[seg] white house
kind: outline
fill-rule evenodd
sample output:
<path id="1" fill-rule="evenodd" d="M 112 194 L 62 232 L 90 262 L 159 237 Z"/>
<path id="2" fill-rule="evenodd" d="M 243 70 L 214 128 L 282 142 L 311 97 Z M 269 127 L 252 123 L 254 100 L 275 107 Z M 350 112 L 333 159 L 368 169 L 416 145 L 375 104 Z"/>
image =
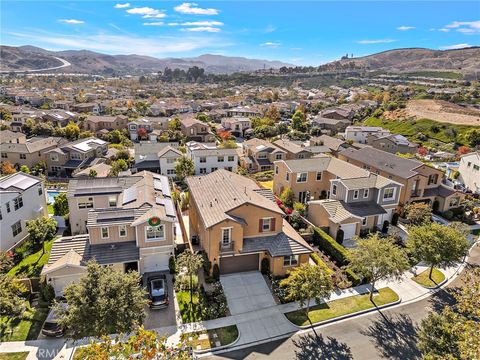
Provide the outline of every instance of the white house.
<path id="1" fill-rule="evenodd" d="M 381 127 L 356 126 L 355 126 L 349 126 L 345 128 L 345 133 L 344 137 L 346 141 L 351 140 L 354 142 L 358 143 L 367 144 L 367 138 L 371 135 L 383 136 L 387 136 L 391 134 L 389 130 L 384 129 Z"/>
<path id="2" fill-rule="evenodd" d="M 15 246 L 27 237 L 26 221 L 47 215 L 47 206 L 45 190 L 42 180 L 34 176 L 19 172 L 11 175 L 6 176 L 0 179 L 0 228 L 1 232 L 0 243 L 0 250 L 5 251 Z"/>
<path id="3" fill-rule="evenodd" d="M 472 191 L 474 193 L 480 193 L 480 151 L 475 151 L 461 156 L 460 161 L 459 169 L 458 170 L 460 174 L 459 178 L 457 180 L 464 185 L 467 189 Z"/>
<path id="4" fill-rule="evenodd" d="M 238 154 L 236 149 L 228 149 L 218 148 L 215 143 L 199 143 L 193 141 L 186 143 L 187 151 L 187 156 L 193 160 L 195 165 L 195 175 L 210 173 L 218 169 L 225 169 L 231 171 L 236 171 L 238 164 Z"/>
<path id="5" fill-rule="evenodd" d="M 171 146 L 165 146 L 158 154 L 158 158 L 160 166 L 160 174 L 167 176 L 172 178 L 176 176 L 175 165 L 177 159 L 183 156 L 182 152 L 175 148 Z"/>
<path id="6" fill-rule="evenodd" d="M 180 143 L 176 142 L 168 142 L 164 143 L 160 142 L 153 142 L 143 141 L 145 142 L 134 143 L 134 153 L 135 163 L 133 167 L 134 172 L 146 170 L 167 175 L 166 171 L 171 167 L 169 166 L 165 167 L 165 172 L 161 172 L 161 160 L 159 154 L 163 155 L 163 161 L 166 165 L 167 158 L 171 154 L 164 154 L 163 150 L 167 148 L 174 149 L 178 149 Z"/>

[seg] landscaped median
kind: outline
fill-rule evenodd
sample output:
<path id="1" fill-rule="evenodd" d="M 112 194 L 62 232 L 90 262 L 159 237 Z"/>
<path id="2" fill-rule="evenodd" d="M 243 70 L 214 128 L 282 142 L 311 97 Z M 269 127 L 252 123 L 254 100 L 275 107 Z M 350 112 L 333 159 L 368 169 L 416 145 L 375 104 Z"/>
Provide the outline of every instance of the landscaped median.
<path id="1" fill-rule="evenodd" d="M 305 311 L 302 309 L 287 313 L 285 315 L 292 323 L 300 327 L 306 327 L 310 325 L 309 319 L 313 324 L 317 324 L 341 317 L 358 313 L 378 307 L 400 302 L 399 296 L 394 291 L 387 287 L 378 290 L 378 293 L 374 295 L 373 300 L 375 302 L 371 302 L 369 298 L 370 294 L 355 295 L 331 301 L 317 305 L 311 307 L 307 318 Z"/>
<path id="2" fill-rule="evenodd" d="M 199 331 L 201 332 L 187 333 L 182 335 L 182 340 L 184 341 L 196 351 L 208 350 L 229 345 L 235 342 L 238 338 L 239 334 L 238 329 L 236 325 L 228 326 L 214 329 Z"/>
<path id="3" fill-rule="evenodd" d="M 446 279 L 444 274 L 439 270 L 435 268 L 434 268 L 430 278 L 430 269 L 426 269 L 421 273 L 413 277 L 411 279 L 420 285 L 427 288 L 435 288 L 441 285 L 445 282 Z"/>

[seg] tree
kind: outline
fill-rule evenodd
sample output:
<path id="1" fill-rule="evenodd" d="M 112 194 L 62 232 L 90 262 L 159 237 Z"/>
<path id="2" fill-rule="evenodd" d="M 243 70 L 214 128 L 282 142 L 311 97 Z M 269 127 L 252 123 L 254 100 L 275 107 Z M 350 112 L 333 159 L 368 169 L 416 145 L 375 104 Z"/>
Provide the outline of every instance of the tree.
<path id="1" fill-rule="evenodd" d="M 73 140 L 78 139 L 80 133 L 80 129 L 79 126 L 72 121 L 70 121 L 68 125 L 65 128 L 65 135 L 68 139 Z"/>
<path id="2" fill-rule="evenodd" d="M 10 162 L 6 161 L 0 163 L 0 171 L 2 175 L 8 175 L 16 173 L 16 169 L 14 168 Z"/>
<path id="3" fill-rule="evenodd" d="M 406 218 L 411 225 L 420 225 L 426 223 L 430 223 L 431 221 L 432 211 L 431 207 L 427 204 L 423 203 L 412 203 L 405 206 Z"/>
<path id="4" fill-rule="evenodd" d="M 229 149 L 236 149 L 238 147 L 235 141 L 233 140 L 226 140 L 219 144 L 218 148 Z"/>
<path id="5" fill-rule="evenodd" d="M 428 149 L 425 147 L 420 147 L 417 149 L 417 153 L 421 156 L 426 156 L 428 153 Z"/>
<path id="6" fill-rule="evenodd" d="M 203 258 L 201 254 L 188 251 L 184 251 L 178 258 L 177 265 L 178 269 L 183 269 L 189 277 L 190 285 L 190 302 L 191 308 L 193 305 L 193 275 L 197 275 L 198 271 L 203 265 Z"/>
<path id="7" fill-rule="evenodd" d="M 187 70 L 186 76 L 188 80 L 193 80 L 193 82 L 197 82 L 198 79 L 204 76 L 204 69 L 197 66 L 193 66 Z"/>
<path id="8" fill-rule="evenodd" d="M 47 165 L 45 161 L 42 160 L 32 166 L 31 171 L 34 175 L 44 174 L 45 173 L 47 169 Z"/>
<path id="9" fill-rule="evenodd" d="M 67 196 L 66 192 L 62 192 L 56 196 L 54 200 L 53 208 L 55 217 L 56 216 L 64 216 L 68 214 L 69 210 Z"/>
<path id="10" fill-rule="evenodd" d="M 181 123 L 179 119 L 177 118 L 173 118 L 175 119 L 171 119 L 168 124 L 168 129 L 172 131 L 180 131 L 181 129 Z"/>
<path id="11" fill-rule="evenodd" d="M 460 146 L 457 151 L 457 155 L 459 155 L 460 156 L 471 152 L 471 149 L 469 147 L 465 146 Z"/>
<path id="12" fill-rule="evenodd" d="M 119 160 L 116 160 L 111 163 L 111 167 L 110 171 L 108 175 L 109 177 L 113 177 L 118 176 L 119 173 L 128 169 L 128 165 L 126 161 L 122 159 L 117 159 Z"/>
<path id="13" fill-rule="evenodd" d="M 43 216 L 32 220 L 28 220 L 26 223 L 30 241 L 38 245 L 42 244 L 42 254 L 46 253 L 45 252 L 45 247 L 44 245 L 45 241 L 51 240 L 55 236 L 57 224 L 55 219 L 51 218 L 47 216 Z"/>
<path id="14" fill-rule="evenodd" d="M 318 305 L 323 298 L 328 299 L 333 289 L 333 282 L 330 275 L 321 267 L 307 263 L 305 263 L 298 267 L 294 268 L 290 271 L 289 276 L 281 281 L 280 285 L 286 289 L 287 296 L 287 300 L 298 301 L 303 309 L 305 305 L 305 312 L 308 319 L 311 299 L 314 299 Z"/>
<path id="15" fill-rule="evenodd" d="M 370 301 L 373 301 L 373 294 L 375 289 L 375 285 L 379 280 L 388 279 L 396 279 L 400 278 L 404 271 L 408 269 L 409 265 L 406 253 L 403 249 L 395 245 L 393 238 L 380 239 L 378 234 L 372 234 L 367 238 L 357 240 L 357 247 L 349 252 L 349 263 L 348 267 L 354 272 L 362 275 L 369 280 L 371 285 L 370 296 Z"/>
<path id="16" fill-rule="evenodd" d="M 26 292 L 25 286 L 15 278 L 11 276 L 4 274 L 0 274 L 0 316 L 5 316 L 9 319 L 15 318 L 23 313 L 25 309 L 25 302 L 23 298 L 22 299 L 22 294 Z"/>
<path id="17" fill-rule="evenodd" d="M 196 119 L 201 121 L 205 123 L 208 123 L 209 122 L 209 118 L 208 115 L 207 115 L 203 113 L 199 113 L 196 115 Z"/>
<path id="18" fill-rule="evenodd" d="M 98 176 L 96 175 L 98 175 L 96 170 L 94 169 L 90 169 L 88 177 L 89 176 L 90 178 L 94 178 Z"/>
<path id="19" fill-rule="evenodd" d="M 232 135 L 230 131 L 224 130 L 220 131 L 218 131 L 217 134 L 222 140 L 222 141 L 226 141 L 230 139 Z"/>
<path id="20" fill-rule="evenodd" d="M 292 128 L 299 131 L 304 132 L 306 131 L 306 125 L 305 116 L 303 112 L 297 109 L 292 117 Z"/>
<path id="21" fill-rule="evenodd" d="M 27 167 L 29 166 L 23 165 L 20 168 L 20 172 L 27 173 L 25 174 L 30 174 L 31 172 L 29 168 Z"/>
<path id="22" fill-rule="evenodd" d="M 474 147 L 478 145 L 480 145 L 480 130 L 478 129 L 471 129 L 466 133 L 465 138 L 472 147 Z"/>
<path id="23" fill-rule="evenodd" d="M 286 206 L 292 209 L 295 198 L 295 195 L 293 191 L 289 186 L 282 191 L 280 198 L 285 206 Z"/>
<path id="24" fill-rule="evenodd" d="M 147 135 L 147 130 L 144 128 L 142 127 L 138 129 L 137 134 L 140 139 L 144 139 Z"/>
<path id="25" fill-rule="evenodd" d="M 433 271 L 434 266 L 442 268 L 453 265 L 460 260 L 467 252 L 469 244 L 465 233 L 452 226 L 447 226 L 433 222 L 433 223 L 416 226 L 409 229 L 409 233 L 407 241 L 407 247 L 416 260 L 424 262 L 430 266 L 430 271 L 429 275 L 430 279 Z"/>
<path id="26" fill-rule="evenodd" d="M 87 263 L 86 273 L 78 282 L 69 284 L 64 290 L 64 296 L 68 305 L 68 309 L 57 304 L 55 307 L 59 314 L 60 322 L 68 330 L 68 335 L 75 339 L 79 339 L 89 336 L 98 337 L 115 333 L 125 333 L 133 331 L 142 324 L 145 318 L 145 307 L 148 301 L 145 292 L 140 285 L 141 275 L 135 271 L 124 273 L 112 267 L 100 265 L 93 260 Z"/>
<path id="27" fill-rule="evenodd" d="M 194 175 L 195 171 L 195 165 L 192 159 L 189 158 L 185 156 L 182 156 L 177 159 L 175 163 L 175 168 L 176 176 L 179 181 L 183 181 L 186 177 Z"/>
<path id="28" fill-rule="evenodd" d="M 10 252 L 8 253 L 4 251 L 0 251 L 0 275 L 9 271 L 13 264 L 12 258 L 11 258 L 10 254 L 13 254 Z"/>
<path id="29" fill-rule="evenodd" d="M 271 120 L 276 123 L 277 122 L 281 119 L 281 117 L 278 109 L 276 106 L 272 104 L 265 113 L 265 118 L 267 118 Z"/>

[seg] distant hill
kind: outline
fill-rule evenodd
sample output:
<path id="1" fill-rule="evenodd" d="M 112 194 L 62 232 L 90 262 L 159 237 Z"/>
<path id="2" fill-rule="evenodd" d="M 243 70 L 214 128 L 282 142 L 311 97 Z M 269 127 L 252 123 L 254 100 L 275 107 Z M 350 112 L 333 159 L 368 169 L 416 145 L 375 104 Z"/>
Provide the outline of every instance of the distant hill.
<path id="1" fill-rule="evenodd" d="M 103 74 L 143 74 L 161 71 L 168 67 L 173 69 L 177 68 L 185 70 L 193 66 L 204 68 L 207 73 L 230 73 L 244 71 L 248 72 L 266 68 L 279 68 L 283 66 L 294 66 L 280 61 L 273 61 L 207 54 L 191 58 L 165 58 L 161 59 L 149 56 L 133 55 L 108 55 L 86 50 L 50 51 L 33 46 L 28 45 L 19 47 L 5 46 L 0 46 L 0 54 L 1 58 L 0 71 L 4 72 L 17 71 L 30 71 L 60 66 L 64 63 L 57 57 L 71 64 L 55 71 L 74 73 Z"/>
<path id="2" fill-rule="evenodd" d="M 469 48 L 450 50 L 434 50 L 422 48 L 409 48 L 390 50 L 363 57 L 343 59 L 337 62 L 343 63 L 353 62 L 357 65 L 372 70 L 376 70 L 394 73 L 431 71 L 447 71 L 458 72 L 467 75 L 471 75 L 480 70 L 480 47 L 473 47 Z"/>

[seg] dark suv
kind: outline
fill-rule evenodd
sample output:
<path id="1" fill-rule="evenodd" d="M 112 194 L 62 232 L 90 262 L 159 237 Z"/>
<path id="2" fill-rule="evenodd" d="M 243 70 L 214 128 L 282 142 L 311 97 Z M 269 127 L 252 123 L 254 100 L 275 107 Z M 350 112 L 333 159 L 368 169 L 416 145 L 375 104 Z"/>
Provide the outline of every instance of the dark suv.
<path id="1" fill-rule="evenodd" d="M 147 283 L 149 303 L 150 308 L 155 309 L 163 308 L 168 306 L 169 301 L 168 296 L 168 292 L 167 279 L 165 273 L 160 275 L 156 275 L 148 278 Z"/>

